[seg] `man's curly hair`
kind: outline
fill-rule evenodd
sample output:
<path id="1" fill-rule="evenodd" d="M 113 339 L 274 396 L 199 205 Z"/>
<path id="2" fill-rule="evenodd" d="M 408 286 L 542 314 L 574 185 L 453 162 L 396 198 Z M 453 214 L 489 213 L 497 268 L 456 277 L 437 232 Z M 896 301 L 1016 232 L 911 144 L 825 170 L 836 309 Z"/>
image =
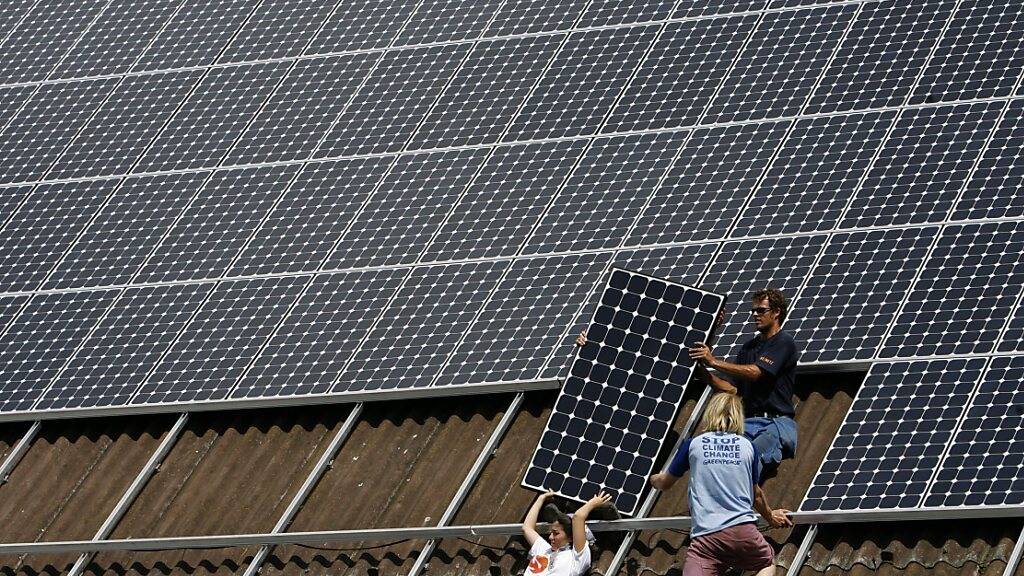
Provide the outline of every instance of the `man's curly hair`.
<path id="1" fill-rule="evenodd" d="M 779 322 L 782 323 L 785 319 L 787 315 L 787 303 L 783 294 L 780 290 L 773 288 L 766 288 L 755 291 L 751 297 L 751 301 L 759 301 L 764 299 L 768 299 L 769 307 L 779 312 Z"/>

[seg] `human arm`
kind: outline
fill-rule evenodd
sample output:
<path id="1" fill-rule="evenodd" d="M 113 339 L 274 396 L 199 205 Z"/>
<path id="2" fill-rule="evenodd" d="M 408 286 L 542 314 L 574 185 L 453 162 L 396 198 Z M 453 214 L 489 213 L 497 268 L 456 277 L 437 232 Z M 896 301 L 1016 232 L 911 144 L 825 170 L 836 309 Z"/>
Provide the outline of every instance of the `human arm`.
<path id="1" fill-rule="evenodd" d="M 759 485 L 754 484 L 754 508 L 767 522 L 771 527 L 776 528 L 792 526 L 792 522 L 788 517 L 789 510 L 781 509 L 777 509 L 773 510 L 768 503 L 766 496 L 763 490 Z"/>
<path id="2" fill-rule="evenodd" d="M 685 473 L 689 467 L 689 449 L 692 439 L 686 439 L 681 445 L 664 471 L 652 475 L 649 479 L 650 484 L 656 489 L 664 491 L 670 489 Z"/>
<path id="3" fill-rule="evenodd" d="M 537 522 L 542 508 L 547 500 L 554 496 L 554 492 L 549 491 L 538 496 L 527 513 L 522 526 L 523 533 L 530 547 L 541 537 L 537 530 Z"/>
<path id="4" fill-rule="evenodd" d="M 589 515 L 595 508 L 606 505 L 611 500 L 611 496 L 602 490 L 580 507 L 572 516 L 573 547 L 577 553 L 582 552 L 587 545 L 586 532 L 586 520 Z"/>
<path id="5" fill-rule="evenodd" d="M 762 368 L 756 364 L 738 364 L 717 358 L 705 343 L 699 342 L 689 349 L 690 358 L 701 363 L 706 366 L 724 374 L 750 381 L 757 381 L 763 376 Z M 721 378 L 711 375 L 713 380 L 712 384 L 717 390 L 724 392 L 735 393 L 735 386 Z M 717 385 L 714 380 L 718 380 Z"/>

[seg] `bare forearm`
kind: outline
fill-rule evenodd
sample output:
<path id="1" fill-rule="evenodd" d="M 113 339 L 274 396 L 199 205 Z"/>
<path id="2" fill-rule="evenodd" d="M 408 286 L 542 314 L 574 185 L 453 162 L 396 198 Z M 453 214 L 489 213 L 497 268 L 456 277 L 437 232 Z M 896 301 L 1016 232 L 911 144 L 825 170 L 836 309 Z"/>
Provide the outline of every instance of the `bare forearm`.
<path id="1" fill-rule="evenodd" d="M 697 378 L 717 391 L 733 394 L 737 393 L 737 389 L 728 381 L 712 373 L 703 365 L 698 365 L 696 372 Z"/>
<path id="2" fill-rule="evenodd" d="M 757 512 L 768 521 L 771 522 L 772 514 L 773 510 L 768 503 L 764 491 L 757 485 L 755 489 L 754 507 Z"/>
<path id="3" fill-rule="evenodd" d="M 708 366 L 724 374 L 744 379 L 744 380 L 755 381 L 761 377 L 761 369 L 757 366 L 753 364 L 742 365 L 715 358 L 708 362 Z"/>

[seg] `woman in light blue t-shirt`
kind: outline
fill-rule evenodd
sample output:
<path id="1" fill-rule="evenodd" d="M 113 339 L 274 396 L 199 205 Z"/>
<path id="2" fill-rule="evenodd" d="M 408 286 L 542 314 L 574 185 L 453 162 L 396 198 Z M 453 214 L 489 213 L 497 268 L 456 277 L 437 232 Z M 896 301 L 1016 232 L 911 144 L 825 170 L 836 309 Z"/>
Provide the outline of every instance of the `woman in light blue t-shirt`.
<path id="1" fill-rule="evenodd" d="M 685 472 L 690 471 L 688 498 L 692 521 L 691 539 L 684 567 L 683 576 L 717 576 L 732 568 L 758 572 L 757 576 L 774 575 L 774 553 L 756 526 L 755 508 L 773 528 L 792 525 L 785 510 L 772 510 L 759 484 L 760 458 L 754 445 L 743 435 L 744 418 L 741 400 L 735 394 L 719 393 L 711 398 L 699 424 L 697 434 L 684 442 L 665 471 L 651 477 L 650 482 L 656 488 L 667 491 Z"/>

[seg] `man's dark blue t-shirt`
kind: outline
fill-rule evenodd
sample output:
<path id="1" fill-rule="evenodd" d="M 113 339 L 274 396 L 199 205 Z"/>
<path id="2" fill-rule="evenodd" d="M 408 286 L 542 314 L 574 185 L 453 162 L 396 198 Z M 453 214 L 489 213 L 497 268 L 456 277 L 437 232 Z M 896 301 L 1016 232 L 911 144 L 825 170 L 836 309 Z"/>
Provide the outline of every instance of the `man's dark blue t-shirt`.
<path id="1" fill-rule="evenodd" d="M 757 382 L 734 378 L 733 382 L 744 402 L 744 407 L 747 418 L 765 413 L 776 415 L 794 416 L 795 410 L 792 402 L 798 353 L 795 341 L 788 333 L 781 331 L 765 341 L 758 335 L 744 343 L 736 357 L 736 364 L 745 365 L 754 364 L 762 370 L 762 376 Z"/>

